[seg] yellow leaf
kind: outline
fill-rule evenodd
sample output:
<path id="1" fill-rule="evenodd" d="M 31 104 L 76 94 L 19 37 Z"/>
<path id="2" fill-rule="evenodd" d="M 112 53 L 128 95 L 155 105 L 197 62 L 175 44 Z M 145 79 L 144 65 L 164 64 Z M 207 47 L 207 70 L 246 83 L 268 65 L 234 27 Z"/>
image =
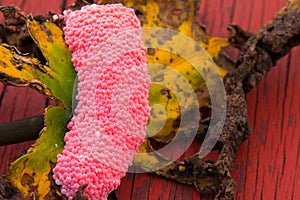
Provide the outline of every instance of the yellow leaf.
<path id="1" fill-rule="evenodd" d="M 149 101 L 151 108 L 151 113 L 147 130 L 147 136 L 157 141 L 167 143 L 171 142 L 180 132 L 188 138 L 192 127 L 197 127 L 199 122 L 195 122 L 190 113 L 194 108 L 192 95 L 196 95 L 197 101 L 199 107 L 210 105 L 210 95 L 206 84 L 212 85 L 215 79 L 214 74 L 210 74 L 211 67 L 215 66 L 213 60 L 217 61 L 221 50 L 225 47 L 231 46 L 227 38 L 216 38 L 212 37 L 205 32 L 205 28 L 199 24 L 194 19 L 199 8 L 200 1 L 189 0 L 185 1 L 153 0 L 144 1 L 140 0 L 103 0 L 100 4 L 115 3 L 123 3 L 125 6 L 133 8 L 143 27 L 144 34 L 146 38 L 144 42 L 147 47 L 152 45 L 159 48 L 148 48 L 147 56 L 149 73 L 151 77 L 152 83 L 149 93 Z M 136 156 L 133 163 L 140 166 L 146 170 L 150 170 L 151 167 L 156 168 L 158 160 L 163 159 L 161 155 L 157 154 L 146 155 L 143 153 L 152 151 L 147 138 L 145 142 L 140 149 L 141 155 Z M 200 45 L 188 46 L 181 35 L 175 32 L 171 33 L 162 31 L 156 34 L 147 34 L 147 27 L 159 27 L 173 30 L 186 35 Z M 223 78 L 227 72 L 224 68 L 218 67 L 219 73 Z M 178 52 L 184 52 L 189 55 L 189 61 Z M 197 60 L 197 66 L 193 66 L 190 60 Z M 181 125 L 183 118 L 188 119 L 184 126 Z M 206 77 L 206 83 L 202 76 L 204 74 Z M 211 58 L 204 53 L 205 51 L 209 54 Z M 159 49 L 160 46 L 164 46 L 164 49 Z M 178 48 L 176 53 L 174 47 Z M 186 89 L 191 87 L 192 91 Z M 202 74 L 199 73 L 199 67 Z M 184 110 L 185 113 L 180 112 Z"/>
<path id="2" fill-rule="evenodd" d="M 52 90 L 53 96 L 58 100 L 62 102 L 67 108 L 71 108 L 72 102 L 72 91 L 76 74 L 73 66 L 71 60 L 71 53 L 64 41 L 63 36 L 63 32 L 58 26 L 53 23 L 48 21 L 40 23 L 30 18 L 27 22 L 28 31 L 41 51 L 43 55 L 47 61 L 47 65 L 44 72 L 38 71 L 37 73 L 37 77 Z"/>
<path id="3" fill-rule="evenodd" d="M 47 108 L 45 114 L 45 126 L 39 138 L 33 146 L 28 150 L 27 154 L 23 155 L 11 164 L 9 168 L 11 172 L 6 176 L 1 176 L 1 188 L 4 181 L 9 183 L 14 192 L 14 199 L 55 199 L 59 190 L 53 189 L 56 187 L 53 181 L 51 170 L 56 162 L 56 157 L 62 150 L 64 146 L 63 138 L 67 128 L 67 124 L 70 119 L 72 110 L 72 94 L 76 73 L 71 61 L 71 53 L 64 41 L 63 36 L 63 31 L 55 24 L 51 22 L 38 22 L 31 18 L 26 18 L 28 31 L 45 59 L 45 61 L 40 61 L 36 58 L 21 53 L 14 47 L 3 44 L 0 47 L 0 78 L 2 82 L 18 86 L 29 86 L 50 97 L 56 100 L 59 106 Z"/>
<path id="4" fill-rule="evenodd" d="M 42 82 L 37 79 L 36 71 L 45 71 L 44 66 L 42 66 L 38 60 L 27 55 L 22 55 L 16 48 L 9 46 L 3 43 L 0 47 L 0 77 L 2 82 L 13 85 L 18 86 L 28 86 L 33 88 L 48 96 L 52 96 L 51 90 Z"/>
<path id="5" fill-rule="evenodd" d="M 69 112 L 59 106 L 51 107 L 46 110 L 45 119 L 45 127 L 41 133 L 41 135 L 32 148 L 29 149 L 27 153 L 16 160 L 12 163 L 9 168 L 11 172 L 8 176 L 4 176 L 3 178 L 8 180 L 12 183 L 15 188 L 18 188 L 18 191 L 22 194 L 16 194 L 18 198 L 27 199 L 33 198 L 34 199 L 53 199 L 54 197 L 53 190 L 51 193 L 51 185 L 53 185 L 52 173 L 51 171 L 52 167 L 56 161 L 56 155 L 62 151 L 64 146 L 63 138 L 65 133 L 67 130 L 66 125 L 70 118 Z"/>
<path id="6" fill-rule="evenodd" d="M 166 166 L 172 163 L 166 159 L 155 152 L 151 146 L 149 140 L 146 139 L 143 144 L 139 147 L 139 154 L 136 155 L 133 160 L 133 164 L 129 170 L 131 172 L 139 172 L 140 169 L 147 172 L 148 171 L 153 171 L 153 169 L 159 169 L 163 166 Z"/>
<path id="7" fill-rule="evenodd" d="M 196 40 L 200 44 L 193 46 L 185 46 L 179 34 L 168 35 L 160 34 L 150 39 L 156 46 L 163 45 L 169 49 L 148 49 L 149 72 L 153 83 L 150 89 L 149 98 L 152 109 L 147 132 L 147 136 L 161 142 L 168 143 L 174 139 L 180 133 L 189 137 L 191 127 L 197 127 L 199 121 L 195 121 L 189 111 L 195 109 L 191 96 L 195 95 L 198 106 L 205 106 L 210 104 L 210 99 L 205 82 L 198 69 L 179 54 L 172 51 L 172 47 L 177 46 L 179 51 L 190 52 L 191 59 L 199 57 L 204 59 L 197 64 L 209 75 L 210 68 L 213 64 L 212 60 L 202 54 L 204 48 L 213 59 L 217 59 L 222 48 L 230 45 L 227 39 L 213 38 L 206 33 L 204 28 L 195 22 L 194 18 L 199 6 L 199 1 L 166 1 L 162 0 L 154 1 L 131 0 L 119 1 L 104 0 L 103 3 L 111 3 L 122 2 L 125 6 L 134 8 L 144 27 L 161 27 L 178 31 Z M 36 59 L 13 52 L 10 47 L 2 46 L 0 50 L 4 53 L 0 59 L 0 76 L 3 76 L 14 84 L 20 83 L 26 86 L 34 83 L 43 89 L 44 93 L 60 102 L 67 108 L 71 108 L 72 91 L 75 74 L 71 61 L 71 54 L 63 40 L 62 31 L 53 22 L 38 22 L 32 19 L 27 19 L 28 31 L 41 51 L 46 60 L 45 65 L 41 65 Z M 53 110 L 49 109 L 46 117 L 47 128 L 35 145 L 28 153 L 14 162 L 11 167 L 12 172 L 8 177 L 16 187 L 22 191 L 24 197 L 34 194 L 37 199 L 44 199 L 48 194 L 51 199 L 50 189 L 51 179 L 50 172 L 51 168 L 50 164 L 55 162 L 56 155 L 60 152 L 63 146 L 63 136 L 69 115 L 69 111 L 64 110 L 60 107 Z M 153 151 L 147 139 L 140 148 L 140 153 L 146 153 L 145 157 L 138 154 L 134 159 L 134 163 L 148 171 L 162 164 L 170 163 L 158 153 L 148 154 Z M 12 58 L 21 64 L 23 71 L 18 70 Z M 181 118 L 189 119 L 185 126 L 180 126 Z M 220 69 L 221 74 L 225 75 L 226 71 Z M 58 135 L 52 138 L 49 133 Z M 41 162 L 41 166 L 36 166 L 37 162 Z M 187 84 L 192 90 L 187 91 Z M 54 149 L 56 143 L 59 148 Z M 7 67 L 10 66 L 8 70 L 4 71 Z"/>
<path id="8" fill-rule="evenodd" d="M 44 22 L 40 23 L 32 19 L 27 19 L 27 27 L 30 34 L 46 60 L 46 64 L 42 64 L 38 59 L 20 52 L 14 47 L 4 44 L 0 45 L 0 79 L 2 82 L 16 86 L 28 86 L 33 88 L 53 99 L 67 108 L 71 108 L 72 100 L 72 90 L 76 74 L 71 61 L 71 53 L 64 41 L 62 30 L 55 24 L 51 22 Z"/>
<path id="9" fill-rule="evenodd" d="M 198 99 L 199 106 L 205 106 L 210 104 L 210 98 L 204 81 L 199 71 L 180 55 L 176 55 L 176 53 L 172 52 L 172 47 L 176 46 L 181 53 L 191 47 L 184 46 L 181 35 L 177 34 L 170 35 L 169 32 L 162 32 L 150 38 L 153 45 L 158 46 L 162 45 L 169 48 L 169 51 L 158 49 L 149 48 L 147 58 L 149 65 L 149 72 L 152 78 L 152 85 L 150 89 L 149 96 L 150 105 L 156 105 L 156 107 L 152 108 L 148 130 L 148 136 L 152 136 L 156 141 L 169 143 L 178 131 L 181 117 L 183 113 L 180 113 L 180 106 L 187 108 L 191 106 L 191 102 L 190 94 L 184 93 L 183 82 L 188 80 L 188 83 L 193 89 Z M 125 6 L 133 8 L 140 20 L 143 27 L 161 27 L 177 31 L 190 37 L 199 43 L 199 46 L 193 47 L 192 56 L 202 56 L 203 60 L 201 64 L 208 69 L 211 65 L 211 60 L 206 59 L 209 57 L 201 55 L 204 48 L 213 59 L 217 59 L 222 48 L 231 45 L 227 39 L 219 38 L 213 38 L 206 33 L 204 28 L 197 23 L 194 19 L 199 7 L 199 1 L 176 1 L 150 0 L 146 1 L 136 0 L 135 1 L 129 0 L 118 1 L 112 0 L 103 0 L 101 4 L 112 3 L 123 3 Z M 176 91 L 176 95 L 185 96 L 184 104 L 180 103 L 174 94 L 166 98 L 166 91 L 170 93 L 174 92 L 167 88 L 163 88 L 162 84 L 170 84 L 176 80 L 177 87 Z M 219 72 L 223 77 L 226 73 L 226 70 L 219 68 Z M 162 66 L 153 68 L 153 63 Z M 146 40 L 146 47 L 150 42 Z M 166 70 L 160 70 L 166 66 Z M 182 78 L 178 79 L 178 73 Z M 157 105 L 159 103 L 160 109 Z M 177 72 L 171 72 L 172 70 Z"/>

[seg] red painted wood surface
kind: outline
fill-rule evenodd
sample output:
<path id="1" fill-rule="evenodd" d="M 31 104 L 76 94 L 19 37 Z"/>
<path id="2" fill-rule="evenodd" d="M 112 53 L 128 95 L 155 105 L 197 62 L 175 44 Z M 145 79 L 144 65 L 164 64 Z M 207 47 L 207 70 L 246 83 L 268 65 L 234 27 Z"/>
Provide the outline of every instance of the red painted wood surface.
<path id="1" fill-rule="evenodd" d="M 233 175 L 237 184 L 236 193 L 236 199 L 262 199 L 266 200 L 273 199 L 300 199 L 300 149 L 299 145 L 300 135 L 300 97 L 299 93 L 300 89 L 300 48 L 296 48 L 279 62 L 276 66 L 259 85 L 259 86 L 248 94 L 249 117 L 253 131 L 250 139 L 243 144 L 239 151 L 233 171 Z M 199 21 L 207 26 L 207 31 L 214 36 L 227 36 L 226 26 L 232 21 L 247 30 L 255 31 L 263 24 L 270 20 L 279 9 L 285 4 L 285 0 L 202 0 L 198 17 Z M 176 183 L 151 174 L 128 174 L 123 180 L 119 190 L 119 196 L 121 200 L 136 200 L 143 199 L 154 200 L 158 199 L 163 200 L 174 199 L 178 200 L 197 199 L 212 199 L 208 196 L 201 197 L 194 188 Z M 30 89 L 8 87 L 0 84 L 0 123 L 32 116 L 43 113 L 44 108 L 49 103 L 43 96 Z M 44 14 L 50 11 L 60 13 L 64 6 L 70 4 L 73 0 L 58 1 L 34 0 L 0 0 L 1 5 L 15 4 L 27 13 Z M 29 147 L 33 141 L 0 147 L 0 174 L 7 173 L 7 164 L 13 161 L 20 153 L 24 149 Z M 186 153 L 191 154 L 193 149 Z"/>

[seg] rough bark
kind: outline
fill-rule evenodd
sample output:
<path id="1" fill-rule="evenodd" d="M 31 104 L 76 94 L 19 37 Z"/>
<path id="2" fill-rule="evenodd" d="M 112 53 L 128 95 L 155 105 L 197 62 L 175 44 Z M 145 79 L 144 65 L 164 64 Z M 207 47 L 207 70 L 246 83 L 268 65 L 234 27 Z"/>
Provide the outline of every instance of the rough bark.
<path id="1" fill-rule="evenodd" d="M 228 73 L 224 78 L 224 84 L 226 89 L 227 103 L 227 108 L 226 119 L 221 136 L 216 147 L 219 151 L 219 158 L 214 162 L 206 160 L 202 160 L 196 155 L 186 159 L 182 162 L 178 163 L 175 162 L 163 170 L 155 172 L 158 174 L 175 179 L 187 184 L 195 184 L 197 188 L 200 192 L 216 192 L 216 199 L 233 199 L 235 184 L 231 176 L 232 167 L 236 157 L 236 153 L 244 140 L 248 138 L 251 132 L 248 123 L 247 114 L 246 93 L 256 86 L 260 80 L 264 78 L 266 74 L 276 63 L 279 59 L 285 55 L 295 46 L 300 45 L 300 0 L 290 0 L 283 9 L 279 11 L 272 21 L 264 25 L 260 30 L 255 33 L 251 33 L 244 31 L 236 25 L 230 25 L 229 29 L 232 33 L 230 38 L 236 45 L 241 50 L 236 64 L 236 68 Z"/>
<path id="2" fill-rule="evenodd" d="M 44 119 L 43 115 L 39 115 L 41 116 L 30 117 L 32 118 L 27 118 L 22 120 L 18 120 L 13 122 L 1 123 L 0 126 L 0 146 L 5 145 L 23 142 L 32 140 L 37 139 L 41 130 L 43 129 L 44 125 Z"/>
<path id="3" fill-rule="evenodd" d="M 215 162 L 202 160 L 195 155 L 186 159 L 180 163 L 175 163 L 170 167 L 164 170 L 163 174 L 160 170 L 158 173 L 170 178 L 185 176 L 189 176 L 200 192 L 216 192 L 216 199 L 233 199 L 235 184 L 231 174 L 233 164 L 236 158 L 236 153 L 244 140 L 248 138 L 251 132 L 248 123 L 247 114 L 246 93 L 256 86 L 260 80 L 264 78 L 266 74 L 276 63 L 279 59 L 285 55 L 295 46 L 300 44 L 300 0 L 291 0 L 278 13 L 271 22 L 267 23 L 256 33 L 251 33 L 244 31 L 235 25 L 230 25 L 229 29 L 232 33 L 230 38 L 240 50 L 240 53 L 236 64 L 236 68 L 228 73 L 224 78 L 224 83 L 226 91 L 227 103 L 227 110 L 225 123 L 220 137 L 218 141 L 217 149 L 219 150 L 219 154 L 218 158 Z M 184 166 L 184 170 L 179 170 L 180 166 Z M 206 183 L 201 182 L 200 179 L 205 180 Z"/>

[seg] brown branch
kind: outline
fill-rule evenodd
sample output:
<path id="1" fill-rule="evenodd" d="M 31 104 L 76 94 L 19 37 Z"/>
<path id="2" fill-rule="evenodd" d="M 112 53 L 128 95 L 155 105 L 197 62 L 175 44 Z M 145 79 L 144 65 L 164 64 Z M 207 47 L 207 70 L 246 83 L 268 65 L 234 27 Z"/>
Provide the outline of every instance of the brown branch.
<path id="1" fill-rule="evenodd" d="M 275 16 L 273 20 L 265 25 L 253 36 L 249 38 L 247 42 L 243 47 L 241 52 L 237 63 L 239 67 L 235 71 L 233 76 L 238 77 L 239 81 L 243 81 L 243 87 L 245 92 L 249 91 L 256 86 L 259 81 L 263 79 L 266 74 L 276 63 L 279 59 L 285 55 L 295 46 L 300 45 L 300 0 L 293 0 L 288 2 L 286 6 Z M 237 35 L 237 41 L 240 36 Z"/>
<path id="2" fill-rule="evenodd" d="M 41 116 L 37 116 L 21 120 L 19 120 L 11 122 L 1 123 L 0 126 L 0 146 L 28 141 L 36 139 L 39 137 L 39 133 L 42 129 L 44 126 L 44 115 L 39 115 Z"/>
<path id="3" fill-rule="evenodd" d="M 251 132 L 248 123 L 247 114 L 246 93 L 256 86 L 259 81 L 263 79 L 266 74 L 276 63 L 279 59 L 285 55 L 295 46 L 300 45 L 300 0 L 290 0 L 287 4 L 274 18 L 273 20 L 265 25 L 257 33 L 249 33 L 242 30 L 237 25 L 231 25 L 229 28 L 232 32 L 231 38 L 241 50 L 237 63 L 237 67 L 228 73 L 224 78 L 224 83 L 226 91 L 227 105 L 226 120 L 216 148 L 219 150 L 219 156 L 212 166 L 212 161 L 202 160 L 195 155 L 179 163 L 176 162 L 162 174 L 161 172 L 156 172 L 169 178 L 175 178 L 179 181 L 184 176 L 185 180 L 192 181 L 200 192 L 206 191 L 217 192 L 216 199 L 233 199 L 235 184 L 231 176 L 232 167 L 236 157 L 236 153 L 244 140 L 248 138 Z M 200 180 L 206 180 L 205 184 Z M 213 135 L 210 137 L 217 137 Z"/>
<path id="4" fill-rule="evenodd" d="M 232 33 L 230 39 L 234 41 L 241 51 L 238 59 L 236 68 L 228 73 L 224 78 L 224 84 L 226 89 L 227 103 L 227 108 L 226 119 L 221 136 L 216 147 L 219 151 L 219 156 L 216 162 L 202 160 L 196 155 L 186 159 L 182 162 L 173 164 L 164 172 L 157 171 L 158 174 L 171 178 L 175 178 L 189 184 L 194 183 L 200 192 L 207 191 L 212 191 L 217 192 L 216 199 L 233 199 L 235 184 L 231 176 L 232 167 L 236 157 L 236 153 L 244 140 L 248 138 L 251 131 L 248 124 L 246 98 L 246 93 L 256 86 L 259 81 L 263 79 L 266 74 L 276 63 L 279 59 L 285 55 L 295 46 L 300 44 L 300 0 L 290 0 L 287 4 L 274 18 L 273 20 L 265 25 L 257 33 L 251 33 L 244 31 L 234 24 L 229 27 Z M 29 131 L 36 136 L 37 131 Z M 9 132 L 0 130 L 0 138 L 2 133 Z M 23 133 L 21 138 L 24 139 Z"/>
<path id="5" fill-rule="evenodd" d="M 224 84 L 226 89 L 227 103 L 227 111 L 226 118 L 222 133 L 219 139 L 219 147 L 220 153 L 215 165 L 221 178 L 222 182 L 219 186 L 218 194 L 215 199 L 233 199 L 234 189 L 235 185 L 231 175 L 232 166 L 236 158 L 236 153 L 243 141 L 249 136 L 250 132 L 247 119 L 246 93 L 256 86 L 256 85 L 276 63 L 279 59 L 285 55 L 295 46 L 300 44 L 300 0 L 289 1 L 285 7 L 275 16 L 273 20 L 262 27 L 256 34 L 249 38 L 241 50 L 237 64 L 237 68 L 227 74 L 224 78 Z"/>

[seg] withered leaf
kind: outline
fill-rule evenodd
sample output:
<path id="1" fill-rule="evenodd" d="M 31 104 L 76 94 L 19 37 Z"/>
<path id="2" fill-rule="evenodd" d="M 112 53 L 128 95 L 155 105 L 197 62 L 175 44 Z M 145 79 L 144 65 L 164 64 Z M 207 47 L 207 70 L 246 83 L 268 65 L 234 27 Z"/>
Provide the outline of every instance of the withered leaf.
<path id="1" fill-rule="evenodd" d="M 9 183 L 8 191 L 15 191 L 8 195 L 8 199 L 27 199 L 31 198 L 40 199 L 55 199 L 58 195 L 60 199 L 64 198 L 55 187 L 52 176 L 52 169 L 56 161 L 57 154 L 61 152 L 64 146 L 63 137 L 67 130 L 66 125 L 70 119 L 72 111 L 72 91 L 76 74 L 71 61 L 71 53 L 65 43 L 62 30 L 57 25 L 50 21 L 37 21 L 31 17 L 23 16 L 25 21 L 24 25 L 28 30 L 28 36 L 31 37 L 32 46 L 36 46 L 42 54 L 44 60 L 39 59 L 30 54 L 21 53 L 17 48 L 6 44 L 0 45 L 0 80 L 5 83 L 17 86 L 28 86 L 33 88 L 56 101 L 59 106 L 47 108 L 45 114 L 45 126 L 36 142 L 29 150 L 10 165 L 10 174 L 1 177 L 0 188 Z"/>
<path id="2" fill-rule="evenodd" d="M 226 74 L 228 69 L 233 68 L 233 63 L 224 59 L 224 55 L 220 54 L 222 49 L 231 45 L 227 38 L 215 38 L 207 34 L 204 27 L 195 21 L 195 17 L 200 5 L 200 1 L 166 1 L 160 0 L 156 1 L 152 0 L 145 1 L 137 0 L 103 0 L 100 4 L 113 3 L 122 3 L 126 6 L 134 9 L 143 26 L 144 42 L 146 46 L 165 47 L 164 49 L 158 48 L 148 48 L 148 52 L 147 56 L 149 73 L 151 75 L 152 85 L 149 92 L 149 101 L 152 108 L 149 123 L 147 129 L 147 136 L 159 142 L 166 143 L 172 142 L 179 134 L 184 135 L 188 138 L 192 135 L 191 130 L 195 127 L 199 126 L 198 131 L 198 135 L 203 135 L 205 128 L 198 123 L 209 121 L 210 114 L 201 115 L 199 121 L 191 114 L 195 106 L 192 101 L 192 95 L 196 96 L 199 108 L 209 108 L 210 104 L 210 95 L 205 82 L 197 67 L 188 61 L 183 55 L 185 52 L 191 52 L 190 56 L 192 60 L 198 58 L 197 63 L 205 75 L 210 78 L 206 81 L 213 82 L 214 77 L 209 75 L 210 68 L 214 66 L 213 61 L 222 61 L 218 68 L 219 73 L 222 77 Z M 143 168 L 148 171 L 152 168 L 156 168 L 159 162 L 171 162 L 158 153 L 145 155 L 144 152 L 154 152 L 147 138 L 145 142 L 140 148 L 141 155 L 137 155 L 134 159 L 134 165 L 139 165 Z M 183 176 L 170 176 L 175 180 L 191 184 L 195 181 L 194 175 L 189 176 L 186 174 Z M 162 31 L 157 34 L 147 34 L 148 28 L 159 27 L 177 31 L 172 33 Z M 184 34 L 194 40 L 199 45 L 190 46 L 185 43 L 182 37 L 179 33 Z M 173 163 L 164 170 L 174 169 L 177 164 Z M 179 54 L 174 51 L 174 46 L 183 54 Z M 204 189 L 200 183 L 197 188 Z M 166 174 L 166 171 L 161 171 L 160 174 Z M 204 50 L 210 56 L 203 54 Z M 181 120 L 185 118 L 186 124 Z M 191 91 L 186 90 L 191 87 Z"/>
<path id="3" fill-rule="evenodd" d="M 63 138 L 66 131 L 67 131 L 66 124 L 71 117 L 69 112 L 60 106 L 51 107 L 46 110 L 45 117 L 45 127 L 42 131 L 39 139 L 35 143 L 27 152 L 9 165 L 10 172 L 9 174 L 1 177 L 0 182 L 0 188 L 4 186 L 8 181 L 11 185 L 8 187 L 11 192 L 8 196 L 12 195 L 13 196 L 7 199 L 28 199 L 33 196 L 37 199 L 46 199 L 46 197 L 54 200 L 55 192 L 50 190 L 53 186 L 52 170 L 52 166 L 56 161 L 56 155 L 62 151 L 64 146 Z"/>

